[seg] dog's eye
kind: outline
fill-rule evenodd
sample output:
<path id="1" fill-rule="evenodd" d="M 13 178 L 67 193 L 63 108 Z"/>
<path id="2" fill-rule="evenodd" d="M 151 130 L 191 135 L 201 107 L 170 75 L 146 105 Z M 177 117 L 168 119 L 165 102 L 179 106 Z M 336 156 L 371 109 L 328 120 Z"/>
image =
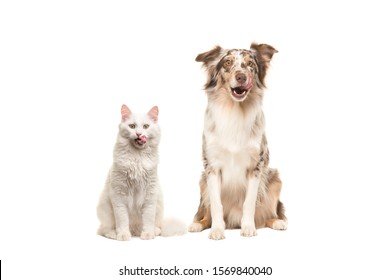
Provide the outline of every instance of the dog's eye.
<path id="1" fill-rule="evenodd" d="M 144 129 L 148 129 L 149 128 L 149 124 L 144 124 L 143 127 Z"/>
<path id="2" fill-rule="evenodd" d="M 232 63 L 231 60 L 226 60 L 224 63 L 225 66 L 231 66 Z"/>
<path id="3" fill-rule="evenodd" d="M 254 63 L 251 61 L 250 60 L 247 64 L 247 66 L 252 67 L 254 66 Z"/>
<path id="4" fill-rule="evenodd" d="M 136 128 L 136 124 L 129 124 L 129 126 L 131 129 L 135 129 Z"/>

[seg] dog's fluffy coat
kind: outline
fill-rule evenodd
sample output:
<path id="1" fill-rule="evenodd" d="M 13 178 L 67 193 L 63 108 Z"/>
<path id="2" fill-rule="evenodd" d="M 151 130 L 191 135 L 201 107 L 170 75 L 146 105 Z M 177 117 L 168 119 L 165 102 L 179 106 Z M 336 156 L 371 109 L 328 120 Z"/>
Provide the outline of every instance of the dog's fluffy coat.
<path id="1" fill-rule="evenodd" d="M 208 77 L 205 87 L 208 99 L 208 105 L 205 113 L 203 139 L 203 155 L 204 171 L 201 176 L 200 185 L 201 198 L 197 213 L 189 230 L 195 232 L 212 227 L 209 235 L 210 239 L 224 239 L 224 228 L 241 228 L 241 236 L 256 236 L 256 229 L 266 226 L 275 229 L 284 230 L 287 226 L 283 205 L 279 199 L 281 188 L 281 181 L 277 170 L 268 168 L 269 154 L 264 128 L 264 118 L 262 108 L 263 90 L 265 86 L 264 79 L 271 59 L 276 49 L 269 45 L 252 43 L 250 50 L 238 49 L 224 49 L 218 46 L 207 52 L 198 55 L 195 61 L 202 62 L 208 73 Z"/>

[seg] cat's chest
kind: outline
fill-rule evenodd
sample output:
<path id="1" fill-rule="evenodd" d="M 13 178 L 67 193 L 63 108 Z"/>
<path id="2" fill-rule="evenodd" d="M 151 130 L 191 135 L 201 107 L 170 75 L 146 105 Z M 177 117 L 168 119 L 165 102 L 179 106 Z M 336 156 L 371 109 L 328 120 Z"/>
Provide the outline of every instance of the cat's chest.
<path id="1" fill-rule="evenodd" d="M 156 170 L 156 162 L 152 161 L 154 160 L 150 158 L 131 158 L 125 162 L 123 167 L 127 172 L 129 178 L 132 179 L 137 179 L 137 177 L 143 177 L 147 176 L 152 173 Z"/>

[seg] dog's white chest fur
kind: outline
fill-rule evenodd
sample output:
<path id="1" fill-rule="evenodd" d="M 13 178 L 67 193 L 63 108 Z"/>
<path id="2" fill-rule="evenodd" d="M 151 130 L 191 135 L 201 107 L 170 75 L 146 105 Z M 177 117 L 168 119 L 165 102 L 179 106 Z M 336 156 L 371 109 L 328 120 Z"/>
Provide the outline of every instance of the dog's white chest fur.
<path id="1" fill-rule="evenodd" d="M 254 133 L 252 129 L 257 116 L 255 111 L 244 115 L 238 106 L 228 110 L 217 107 L 213 108 L 213 115 L 206 114 L 205 124 L 206 150 L 208 160 L 212 167 L 220 171 L 222 176 L 222 181 L 224 184 L 228 183 L 237 187 L 237 185 L 244 186 L 246 182 L 247 175 L 247 171 L 254 161 L 253 155 L 258 155 L 260 151 L 260 144 L 259 132 Z"/>

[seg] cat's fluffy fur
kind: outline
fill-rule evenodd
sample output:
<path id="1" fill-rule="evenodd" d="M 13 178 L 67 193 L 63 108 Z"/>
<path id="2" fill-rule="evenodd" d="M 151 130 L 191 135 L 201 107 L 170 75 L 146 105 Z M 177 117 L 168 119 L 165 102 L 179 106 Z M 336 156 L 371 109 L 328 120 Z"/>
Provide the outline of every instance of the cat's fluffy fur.
<path id="1" fill-rule="evenodd" d="M 158 107 L 153 107 L 146 115 L 133 114 L 127 106 L 123 105 L 121 110 L 122 120 L 119 126 L 119 131 L 113 154 L 113 163 L 108 175 L 97 209 L 97 214 L 101 223 L 97 234 L 113 239 L 122 240 L 128 240 L 133 236 L 138 236 L 142 239 L 151 239 L 160 234 L 166 236 L 184 233 L 186 226 L 177 221 L 163 222 L 163 198 L 158 178 L 157 169 L 159 159 L 158 152 L 158 147 L 160 140 L 160 128 L 158 124 Z"/>

